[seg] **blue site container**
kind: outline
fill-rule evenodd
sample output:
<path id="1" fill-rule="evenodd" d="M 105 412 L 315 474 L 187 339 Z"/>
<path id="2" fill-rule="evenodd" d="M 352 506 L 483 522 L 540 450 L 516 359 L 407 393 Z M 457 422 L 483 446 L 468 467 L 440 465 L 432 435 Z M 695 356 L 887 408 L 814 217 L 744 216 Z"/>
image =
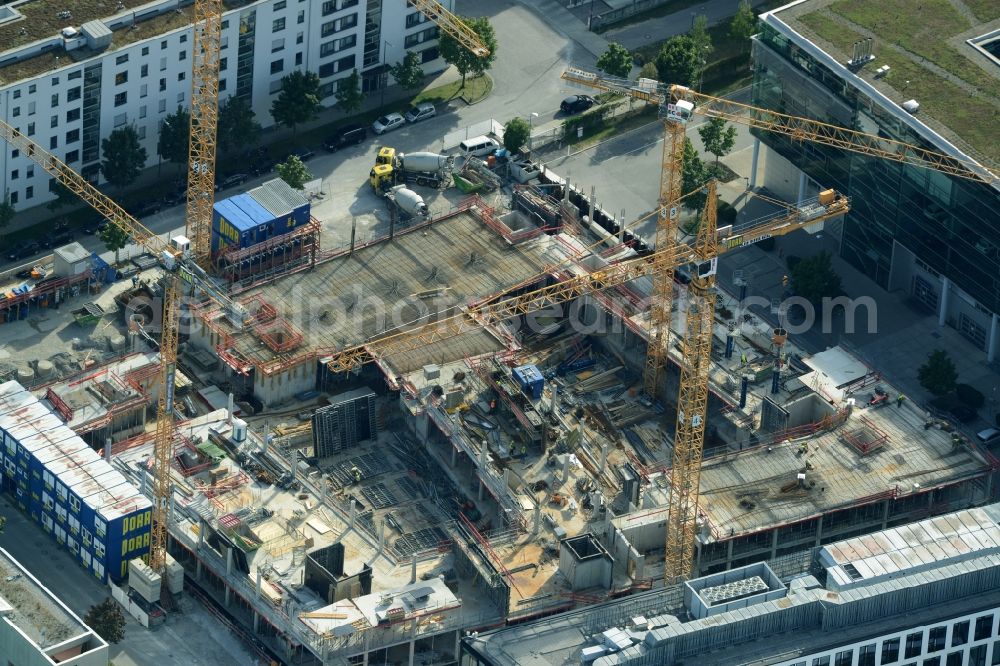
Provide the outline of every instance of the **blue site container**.
<path id="1" fill-rule="evenodd" d="M 513 368 L 513 377 L 523 391 L 530 396 L 532 400 L 537 400 L 541 398 L 544 386 L 544 378 L 542 374 L 535 365 L 525 365 Z"/>
<path id="2" fill-rule="evenodd" d="M 213 209 L 211 246 L 213 253 L 230 247 L 247 248 L 275 237 L 283 235 L 310 222 L 310 203 L 301 192 L 295 190 L 279 179 L 275 179 L 245 193 L 236 195 L 215 203 Z"/>

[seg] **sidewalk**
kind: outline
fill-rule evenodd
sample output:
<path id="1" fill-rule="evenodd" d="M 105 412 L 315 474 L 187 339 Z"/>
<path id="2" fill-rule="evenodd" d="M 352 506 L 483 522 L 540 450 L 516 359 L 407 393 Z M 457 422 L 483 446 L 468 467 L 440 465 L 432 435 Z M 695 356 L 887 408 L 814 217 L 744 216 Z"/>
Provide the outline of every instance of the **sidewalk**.
<path id="1" fill-rule="evenodd" d="M 136 193 L 164 180 L 172 180 L 182 177 L 186 166 L 164 161 L 158 167 L 158 156 L 154 151 L 147 155 L 147 167 L 134 182 L 122 191 L 108 191 L 106 185 L 101 186 L 102 191 L 114 198 Z M 298 126 L 294 136 L 291 129 L 274 125 L 262 129 L 258 145 L 274 146 L 293 137 L 341 120 L 346 120 L 348 116 L 334 107 L 322 109 L 316 119 Z M 80 207 L 71 205 L 50 211 L 44 203 L 18 212 L 3 233 L 8 234 L 64 216 Z M 427 77 L 425 89 L 438 87 L 461 80 L 461 75 L 451 66 L 441 73 Z M 413 97 L 417 93 L 395 86 L 386 88 L 385 102 L 387 106 Z M 361 109 L 354 115 L 361 115 L 380 109 L 381 94 L 377 92 L 366 97 Z M 217 164 L 217 171 L 228 171 L 226 161 L 221 158 Z M 457 100 L 451 103 L 465 104 Z"/>
<path id="2" fill-rule="evenodd" d="M 557 0 L 516 0 L 521 4 L 539 16 L 541 20 L 554 30 L 568 38 L 594 57 L 595 61 L 607 48 L 609 41 L 605 36 L 594 33 L 588 30 L 586 24 L 578 20 L 576 16 L 565 7 L 565 1 L 561 2 Z M 571 64 L 577 64 L 582 65 L 591 63 L 576 63 L 571 61 Z"/>
<path id="3" fill-rule="evenodd" d="M 601 35 L 606 41 L 619 43 L 631 50 L 656 42 L 665 40 L 689 31 L 695 17 L 702 14 L 707 17 L 709 27 L 729 20 L 736 12 L 738 4 L 735 0 L 724 2 L 717 0 L 707 0 L 707 1 L 659 18 L 654 18 L 621 27 L 610 28 Z M 752 0 L 752 7 L 757 8 L 763 5 L 768 0 Z"/>

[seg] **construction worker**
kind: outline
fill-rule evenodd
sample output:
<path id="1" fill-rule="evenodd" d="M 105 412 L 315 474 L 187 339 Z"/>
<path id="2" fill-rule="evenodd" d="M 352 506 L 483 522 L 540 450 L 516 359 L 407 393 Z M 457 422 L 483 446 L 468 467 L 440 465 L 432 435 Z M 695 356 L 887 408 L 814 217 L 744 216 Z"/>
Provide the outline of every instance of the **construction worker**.
<path id="1" fill-rule="evenodd" d="M 522 458 L 526 457 L 527 453 L 527 448 L 525 443 L 522 443 L 520 449 L 520 453 Z"/>
<path id="2" fill-rule="evenodd" d="M 746 366 L 748 364 L 748 360 L 745 352 L 741 352 L 741 364 L 742 366 Z"/>
<path id="3" fill-rule="evenodd" d="M 351 471 L 354 478 L 355 484 L 360 483 L 361 479 L 361 470 L 356 466 L 352 466 Z"/>
<path id="4" fill-rule="evenodd" d="M 901 409 L 902 405 L 906 399 L 906 396 L 903 394 L 899 394 L 896 400 L 897 407 Z"/>
<path id="5" fill-rule="evenodd" d="M 783 275 L 781 280 L 782 282 L 782 286 L 783 286 L 787 287 L 789 283 L 789 278 L 787 275 Z"/>

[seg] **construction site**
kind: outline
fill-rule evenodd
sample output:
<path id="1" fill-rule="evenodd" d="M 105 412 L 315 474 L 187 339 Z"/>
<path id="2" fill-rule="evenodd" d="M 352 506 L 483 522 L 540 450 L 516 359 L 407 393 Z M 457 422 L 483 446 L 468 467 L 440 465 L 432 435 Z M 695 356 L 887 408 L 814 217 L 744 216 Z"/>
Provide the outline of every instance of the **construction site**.
<path id="1" fill-rule="evenodd" d="M 46 265 L 11 297 L 20 308 L 36 287 L 51 292 L 73 312 L 49 314 L 45 328 L 8 306 L 10 338 L 20 360 L 4 371 L 40 401 L 32 438 L 47 439 L 50 422 L 69 427 L 153 504 L 147 555 L 124 562 L 109 583 L 116 598 L 146 627 L 155 627 L 175 609 L 177 594 L 193 594 L 264 659 L 299 664 L 457 664 L 463 634 L 516 623 L 778 558 L 808 557 L 816 547 L 994 501 L 998 459 L 903 395 L 874 369 L 840 346 L 808 355 L 786 333 L 742 308 L 747 294 L 726 294 L 714 281 L 720 254 L 800 229 L 814 234 L 849 210 L 850 199 L 830 188 L 764 219 L 717 225 L 715 183 L 700 214 L 681 210 L 680 167 L 686 122 L 697 112 L 878 156 L 906 153 L 897 146 L 875 146 L 866 135 L 831 138 L 802 118 L 786 125 L 727 106 L 727 101 L 645 79 L 637 85 L 569 69 L 565 80 L 663 108 L 664 168 L 655 243 L 594 204 L 558 172 L 491 153 L 488 159 L 381 151 L 369 179 L 388 233 L 344 245 L 311 213 L 309 199 L 279 179 L 213 204 L 212 170 L 193 160 L 189 187 L 188 234 L 159 238 L 53 156 L 39 162 L 147 250 L 109 282 L 93 279 L 102 266 L 75 248 L 54 253 L 58 285 L 45 285 Z M 951 174 L 965 167 L 925 151 L 903 158 Z M 18 451 L 3 451 L 4 488 L 14 494 Z M 14 128 L 0 125 L 6 140 L 42 157 L 46 153 Z M 461 36 L 472 51 L 485 48 L 444 15 L 434 21 Z M 192 151 L 214 158 L 214 142 L 192 130 Z M 54 340 L 72 339 L 71 353 L 50 354 Z"/>

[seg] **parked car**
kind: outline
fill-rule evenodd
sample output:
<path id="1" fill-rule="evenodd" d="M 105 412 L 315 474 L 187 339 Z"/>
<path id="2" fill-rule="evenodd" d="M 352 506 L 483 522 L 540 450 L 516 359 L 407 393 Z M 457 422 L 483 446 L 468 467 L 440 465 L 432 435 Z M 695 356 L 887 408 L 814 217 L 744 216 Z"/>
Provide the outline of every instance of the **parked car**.
<path id="1" fill-rule="evenodd" d="M 137 218 L 142 218 L 157 213 L 161 208 L 161 201 L 157 200 L 144 200 L 144 201 L 134 204 L 127 209 L 131 214 Z"/>
<path id="2" fill-rule="evenodd" d="M 414 123 L 434 117 L 436 114 L 436 110 L 432 103 L 422 102 L 409 109 L 405 114 L 405 120 L 410 123 Z"/>
<path id="3" fill-rule="evenodd" d="M 1000 445 L 1000 429 L 994 428 L 990 428 L 979 432 L 976 436 L 977 442 L 982 446 L 988 447 Z"/>
<path id="4" fill-rule="evenodd" d="M 293 155 L 297 157 L 304 162 L 310 159 L 315 156 L 315 152 L 310 149 L 306 148 L 300 148 L 291 152 L 289 156 Z"/>
<path id="5" fill-rule="evenodd" d="M 257 176 L 267 174 L 274 170 L 279 161 L 269 157 L 265 157 L 255 163 L 250 170 L 253 175 Z"/>
<path id="6" fill-rule="evenodd" d="M 73 234 L 71 230 L 67 229 L 54 229 L 40 241 L 42 248 L 47 249 L 60 247 L 69 243 L 73 240 Z"/>
<path id="7" fill-rule="evenodd" d="M 587 95 L 574 95 L 566 98 L 561 102 L 560 107 L 561 111 L 566 114 L 576 114 L 587 110 L 594 106 L 597 102 L 593 98 Z"/>
<path id="8" fill-rule="evenodd" d="M 244 183 L 249 179 L 249 175 L 244 173 L 234 173 L 236 174 L 231 174 L 216 182 L 216 191 L 224 190 Z"/>
<path id="9" fill-rule="evenodd" d="M 366 128 L 360 125 L 352 124 L 340 128 L 337 132 L 327 138 L 322 144 L 325 149 L 331 152 L 335 151 L 350 145 L 356 145 L 361 143 L 367 138 L 367 132 Z"/>
<path id="10" fill-rule="evenodd" d="M 32 240 L 21 240 L 10 247 L 7 253 L 7 259 L 13 261 L 26 258 L 38 253 L 41 249 L 40 242 Z"/>
<path id="11" fill-rule="evenodd" d="M 405 120 L 403 116 L 398 113 L 390 113 L 381 117 L 374 122 L 372 126 L 376 135 L 380 135 L 386 132 L 397 129 L 405 124 Z"/>

